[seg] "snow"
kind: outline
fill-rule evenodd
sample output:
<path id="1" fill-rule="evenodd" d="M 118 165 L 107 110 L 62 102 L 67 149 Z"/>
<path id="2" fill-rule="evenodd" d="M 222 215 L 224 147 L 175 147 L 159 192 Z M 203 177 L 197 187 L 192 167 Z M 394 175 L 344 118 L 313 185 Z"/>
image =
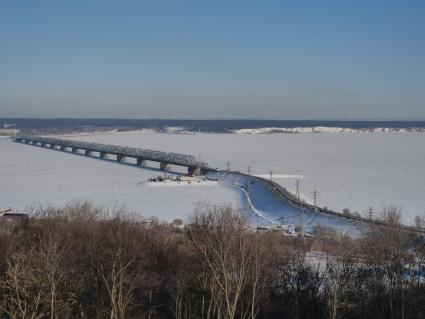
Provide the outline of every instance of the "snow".
<path id="1" fill-rule="evenodd" d="M 297 175 L 279 174 L 272 174 L 272 178 L 275 179 L 282 179 L 286 178 L 291 179 L 301 179 L 305 178 L 301 175 Z M 270 178 L 270 174 L 255 174 L 255 176 L 263 178 Z"/>
<path id="2" fill-rule="evenodd" d="M 75 139 L 111 144 L 130 146 L 191 154 L 209 163 L 210 167 L 226 168 L 229 160 L 231 170 L 247 171 L 249 166 L 252 174 L 269 177 L 272 169 L 274 181 L 281 184 L 295 193 L 296 182 L 297 178 L 280 178 L 279 175 L 302 175 L 299 180 L 301 197 L 311 203 L 314 189 L 318 192 L 317 198 L 318 204 L 339 211 L 345 208 L 364 214 L 371 205 L 377 212 L 388 206 L 394 205 L 402 209 L 403 221 L 408 224 L 413 224 L 415 215 L 425 214 L 424 192 L 425 194 L 425 176 L 423 166 L 425 159 L 425 139 L 423 134 L 407 134 L 403 133 L 383 134 L 368 133 L 356 134 L 192 134 L 129 133 L 122 132 L 114 134 L 79 137 Z"/>
<path id="3" fill-rule="evenodd" d="M 420 128 L 416 129 L 394 128 L 384 128 L 386 127 L 368 129 L 364 128 L 360 129 L 345 128 L 339 127 L 327 127 L 317 126 L 315 127 L 297 127 L 293 128 L 275 127 L 270 127 L 250 129 L 244 129 L 234 130 L 233 133 L 238 134 L 259 134 L 282 133 L 396 133 L 419 132 L 425 132 L 425 130 Z"/>
<path id="4" fill-rule="evenodd" d="M 318 190 L 318 204 L 338 211 L 347 208 L 364 214 L 371 205 L 377 211 L 389 205 L 395 205 L 402 208 L 405 223 L 412 224 L 415 215 L 425 212 L 423 195 L 425 191 L 425 175 L 422 170 L 425 157 L 425 140 L 422 134 L 376 134 L 372 133 L 352 134 L 163 134 L 155 132 L 136 131 L 67 137 L 72 139 L 190 154 L 200 157 L 212 167 L 226 168 L 229 160 L 231 170 L 247 171 L 249 166 L 252 174 L 269 178 L 272 170 L 273 180 L 295 192 L 295 183 L 299 180 L 301 197 L 312 203 L 312 190 Z M 11 142 L 3 138 L 0 142 L 0 172 L 2 182 L 0 186 L 0 207 L 12 207 L 21 209 L 38 203 L 62 205 L 72 200 L 90 199 L 93 203 L 110 208 L 123 206 L 147 216 L 156 216 L 161 219 L 187 218 L 199 202 L 215 205 L 224 205 L 229 203 L 236 208 L 246 209 L 258 224 L 269 223 L 300 224 L 302 216 L 298 210 L 274 198 L 264 186 L 258 183 L 253 184 L 238 175 L 229 175 L 222 171 L 216 177 L 221 181 L 207 185 L 169 185 L 158 187 L 149 186 L 144 181 L 163 173 L 153 168 L 147 169 L 88 158 Z M 309 229 L 318 224 L 332 226 L 344 231 L 353 232 L 358 231 L 351 222 L 311 212 L 304 212 L 305 227 Z"/>
<path id="5" fill-rule="evenodd" d="M 178 187 L 192 187 L 190 188 L 198 187 L 215 185 L 218 183 L 215 181 L 204 181 L 200 182 L 174 181 L 166 181 L 164 182 L 148 182 L 147 181 L 146 186 L 151 187 L 173 187 L 171 186 Z"/>
<path id="6" fill-rule="evenodd" d="M 215 205 L 225 205 L 230 204 L 235 207 L 241 207 L 241 193 L 231 189 L 224 185 L 214 182 L 209 182 L 176 187 L 175 183 L 154 187 L 146 183 L 147 179 L 164 174 L 158 170 L 138 168 L 133 165 L 119 164 L 113 161 L 107 161 L 16 143 L 12 142 L 5 138 L 0 138 L 0 207 L 11 207 L 16 210 L 25 211 L 32 206 L 48 205 L 62 206 L 69 202 L 88 200 L 94 204 L 111 210 L 123 207 L 147 217 L 154 216 L 162 220 L 171 221 L 176 218 L 186 219 L 200 202 Z"/>
<path id="7" fill-rule="evenodd" d="M 300 209 L 294 207 L 275 198 L 263 184 L 258 182 L 254 182 L 247 176 L 238 174 L 223 172 L 219 173 L 210 173 L 209 176 L 217 178 L 225 184 L 232 185 L 237 188 L 242 189 L 247 200 L 244 208 L 250 215 L 252 220 L 259 226 L 269 226 L 273 224 L 298 225 L 303 224 L 306 232 L 312 232 L 315 226 L 319 225 L 331 227 L 352 236 L 357 236 L 361 231 L 361 225 L 357 225 L 352 221 L 310 211 L 306 210 L 300 213 Z"/>

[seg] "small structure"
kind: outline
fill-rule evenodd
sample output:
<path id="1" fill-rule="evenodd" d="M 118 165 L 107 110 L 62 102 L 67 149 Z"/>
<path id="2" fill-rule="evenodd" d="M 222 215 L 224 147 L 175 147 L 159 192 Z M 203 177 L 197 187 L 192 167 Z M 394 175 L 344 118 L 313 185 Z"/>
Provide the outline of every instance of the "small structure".
<path id="1" fill-rule="evenodd" d="M 16 225 L 22 221 L 28 219 L 28 214 L 17 213 L 13 213 L 11 208 L 10 207 L 5 209 L 0 209 L 0 224 L 9 224 Z"/>
<path id="2" fill-rule="evenodd" d="M 0 215 L 4 214 L 5 213 L 11 212 L 12 211 L 11 207 L 8 208 L 0 209 Z"/>
<path id="3" fill-rule="evenodd" d="M 1 135 L 6 136 L 15 136 L 19 134 L 21 132 L 17 129 L 11 128 L 0 128 L 0 137 Z"/>

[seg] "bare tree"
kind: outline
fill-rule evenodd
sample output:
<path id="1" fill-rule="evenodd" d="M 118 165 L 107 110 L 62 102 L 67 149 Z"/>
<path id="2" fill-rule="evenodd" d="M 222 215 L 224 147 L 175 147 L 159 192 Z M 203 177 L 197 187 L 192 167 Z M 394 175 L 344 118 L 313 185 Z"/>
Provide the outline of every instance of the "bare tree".
<path id="1" fill-rule="evenodd" d="M 352 269 L 351 264 L 352 250 L 353 250 L 348 240 L 342 236 L 338 236 L 337 241 L 338 245 L 334 251 L 328 255 L 326 267 L 327 289 L 326 294 L 328 318 L 333 319 L 341 318 L 348 307 L 344 298 L 348 288 L 346 282 L 350 280 L 351 271 Z"/>
<path id="2" fill-rule="evenodd" d="M 125 318 L 132 300 L 134 288 L 142 274 L 138 266 L 143 254 L 143 249 L 145 242 L 145 237 L 141 226 L 137 226 L 120 214 L 117 214 L 114 218 L 107 222 L 97 229 L 98 232 L 95 239 L 95 244 L 93 248 L 96 252 L 94 261 L 94 266 L 101 278 L 107 291 L 109 299 L 110 311 L 108 316 L 112 319 L 121 319 Z"/>
<path id="3" fill-rule="evenodd" d="M 366 248 L 363 250 L 368 253 L 370 259 L 373 263 L 377 264 L 376 269 L 383 269 L 385 273 L 385 283 L 387 284 L 389 293 L 389 313 L 391 319 L 399 316 L 404 319 L 405 313 L 405 302 L 406 278 L 404 274 L 405 268 L 409 261 L 412 257 L 409 251 L 409 246 L 412 241 L 412 235 L 404 231 L 401 227 L 401 211 L 395 207 L 388 207 L 382 213 L 380 219 L 385 222 L 385 226 L 372 226 L 369 230 L 366 240 Z M 395 309 L 395 300 L 399 300 L 400 309 Z"/>
<path id="4" fill-rule="evenodd" d="M 42 275 L 40 271 L 39 265 L 34 263 L 37 253 L 33 248 L 29 251 L 21 251 L 14 254 L 8 263 L 8 267 L 1 285 L 8 297 L 6 303 L 2 305 L 2 309 L 6 314 L 12 318 L 33 319 L 42 318 L 44 315 L 41 308 L 44 296 L 44 287 L 40 279 Z"/>
<path id="5" fill-rule="evenodd" d="M 248 227 L 248 219 L 243 213 L 233 211 L 231 208 L 219 208 L 213 207 L 205 210 L 206 211 L 198 210 L 193 214 L 191 221 L 190 234 L 191 241 L 194 247 L 200 255 L 202 262 L 204 262 L 211 273 L 210 281 L 211 295 L 211 299 L 214 303 L 217 314 L 217 318 L 222 317 L 232 319 L 236 317 L 242 302 L 242 294 L 247 282 L 247 273 L 250 261 L 249 254 L 249 242 L 245 236 L 245 232 Z"/>

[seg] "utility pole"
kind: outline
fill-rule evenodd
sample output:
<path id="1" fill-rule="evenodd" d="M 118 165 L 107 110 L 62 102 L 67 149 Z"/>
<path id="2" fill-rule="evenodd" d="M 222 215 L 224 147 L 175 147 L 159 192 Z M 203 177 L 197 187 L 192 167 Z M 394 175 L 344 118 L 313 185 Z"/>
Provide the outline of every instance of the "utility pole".
<path id="1" fill-rule="evenodd" d="M 304 228 L 305 222 L 305 212 L 304 208 L 301 208 L 301 221 L 300 225 L 301 223 L 300 234 L 302 238 L 303 242 L 304 245 L 304 240 L 305 232 Z"/>
<path id="2" fill-rule="evenodd" d="M 317 195 L 318 193 L 315 189 L 313 192 L 314 204 L 314 206 L 317 206 Z"/>
<path id="3" fill-rule="evenodd" d="M 227 170 L 229 173 L 230 169 L 230 161 L 227 161 Z"/>
<path id="4" fill-rule="evenodd" d="M 273 176 L 273 172 L 274 171 L 270 170 L 270 180 L 272 180 Z"/>
<path id="5" fill-rule="evenodd" d="M 371 221 L 373 219 L 373 215 L 374 211 L 373 212 L 373 207 L 369 207 L 368 212 L 368 217 Z"/>
<path id="6" fill-rule="evenodd" d="M 299 180 L 297 180 L 296 183 L 296 195 L 298 200 L 300 200 L 299 184 Z"/>
<path id="7" fill-rule="evenodd" d="M 199 160 L 197 162 L 198 166 L 197 164 L 198 168 L 197 166 L 197 173 L 194 175 L 202 175 L 201 171 L 202 169 L 201 170 L 202 166 L 202 156 L 200 152 L 199 154 L 199 158 L 198 156 Z"/>
<path id="8" fill-rule="evenodd" d="M 252 167 L 248 166 L 247 171 L 247 172 L 250 177 L 251 173 L 251 168 Z"/>

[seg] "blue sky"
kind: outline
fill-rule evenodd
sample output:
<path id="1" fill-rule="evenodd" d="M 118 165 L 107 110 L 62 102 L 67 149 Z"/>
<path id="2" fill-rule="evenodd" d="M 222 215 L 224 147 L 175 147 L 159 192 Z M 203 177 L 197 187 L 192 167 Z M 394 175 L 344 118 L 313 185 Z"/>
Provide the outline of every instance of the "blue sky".
<path id="1" fill-rule="evenodd" d="M 10 1 L 0 1 L 0 117 L 205 118 L 338 119 L 425 119 L 425 1 L 358 0 L 352 1 L 141 1 Z"/>

